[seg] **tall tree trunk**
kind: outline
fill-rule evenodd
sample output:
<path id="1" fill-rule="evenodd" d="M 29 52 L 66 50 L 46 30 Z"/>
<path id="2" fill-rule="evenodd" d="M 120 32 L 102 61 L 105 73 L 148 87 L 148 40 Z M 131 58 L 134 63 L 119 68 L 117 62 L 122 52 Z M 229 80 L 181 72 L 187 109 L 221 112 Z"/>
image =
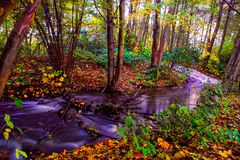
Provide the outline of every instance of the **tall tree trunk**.
<path id="1" fill-rule="evenodd" d="M 223 34 L 222 37 L 220 45 L 218 52 L 218 57 L 220 60 L 220 55 L 222 48 L 222 47 L 224 43 L 226 33 L 228 25 L 230 14 L 232 9 L 231 9 L 229 6 L 227 15 L 226 20 L 224 26 Z M 234 0 L 231 0 L 230 4 L 231 2 L 231 5 Z"/>
<path id="2" fill-rule="evenodd" d="M 143 36 L 144 46 L 146 46 L 147 36 L 149 33 L 148 32 L 149 26 L 149 22 L 150 16 L 149 14 L 146 20 L 144 29 Z"/>
<path id="3" fill-rule="evenodd" d="M 119 11 L 120 21 L 119 35 L 118 40 L 118 52 L 117 63 L 115 75 L 113 79 L 112 85 L 113 89 L 113 90 L 117 90 L 119 82 L 120 77 L 121 77 L 123 65 L 124 49 L 124 35 L 125 19 L 125 0 L 121 0 L 120 3 Z"/>
<path id="4" fill-rule="evenodd" d="M 240 83 L 240 28 L 238 31 L 238 34 L 235 40 L 234 48 L 233 49 L 230 59 L 228 63 L 227 68 L 225 72 L 224 81 L 227 82 L 236 82 Z"/>
<path id="5" fill-rule="evenodd" d="M 114 30 L 114 26 L 113 9 L 114 9 L 113 5 L 113 1 L 111 0 L 107 0 L 108 7 L 107 10 L 107 37 L 108 53 L 108 80 L 107 89 L 111 90 L 111 83 L 113 79 L 114 73 L 114 36 L 113 34 Z"/>
<path id="6" fill-rule="evenodd" d="M 211 53 L 212 51 L 213 46 L 216 38 L 217 33 L 219 29 L 220 24 L 222 16 L 223 4 L 223 0 L 220 0 L 218 17 L 217 19 L 215 28 L 211 39 L 207 46 L 207 52 Z"/>
<path id="7" fill-rule="evenodd" d="M 133 0 L 130 1 L 129 13 L 127 27 L 129 29 L 131 29 L 132 24 L 132 20 L 133 8 L 133 3 L 132 5 Z"/>
<path id="8" fill-rule="evenodd" d="M 151 67 L 153 67 L 157 66 L 158 62 L 158 46 L 159 40 L 160 28 L 160 24 L 158 16 L 159 15 L 159 11 L 157 10 L 155 10 L 154 24 L 153 27 L 153 36 L 152 51 L 151 63 Z M 161 1 L 159 0 L 154 1 L 158 4 L 160 4 Z"/>
<path id="9" fill-rule="evenodd" d="M 173 51 L 174 42 L 175 34 L 176 25 L 176 21 L 175 20 L 172 24 L 171 38 L 169 48 L 169 52 L 172 53 Z M 174 14 L 178 14 L 178 10 L 180 2 L 180 0 L 176 0 L 178 1 L 174 0 L 176 1 L 174 2 L 178 4 L 175 4 L 174 9 Z"/>
<path id="10" fill-rule="evenodd" d="M 136 42 L 134 48 L 138 47 L 139 45 L 139 43 L 143 36 L 143 32 L 146 21 L 146 18 L 143 18 L 141 24 L 140 23 L 140 27 L 137 37 Z"/>
<path id="11" fill-rule="evenodd" d="M 16 58 L 17 52 L 20 46 L 22 41 L 27 33 L 28 30 L 31 26 L 37 11 L 37 9 L 41 1 L 42 0 L 37 0 L 33 3 L 28 5 L 28 6 L 22 16 L 17 22 L 7 41 L 0 60 L 0 98 L 2 97 L 4 90 L 6 84 L 10 74 L 11 68 Z"/>
<path id="12" fill-rule="evenodd" d="M 169 33 L 170 27 L 170 25 L 168 24 L 166 24 L 163 29 L 162 32 L 160 40 L 160 44 L 158 52 L 157 63 L 159 65 L 160 65 L 163 53 L 164 53 L 165 47 L 166 39 Z M 168 13 L 172 15 L 173 13 L 174 15 L 174 8 L 170 7 Z"/>
<path id="13" fill-rule="evenodd" d="M 134 33 L 136 33 L 137 27 L 137 17 L 134 15 L 137 13 L 138 9 L 139 1 L 137 0 L 133 0 L 133 22 L 131 28 Z"/>

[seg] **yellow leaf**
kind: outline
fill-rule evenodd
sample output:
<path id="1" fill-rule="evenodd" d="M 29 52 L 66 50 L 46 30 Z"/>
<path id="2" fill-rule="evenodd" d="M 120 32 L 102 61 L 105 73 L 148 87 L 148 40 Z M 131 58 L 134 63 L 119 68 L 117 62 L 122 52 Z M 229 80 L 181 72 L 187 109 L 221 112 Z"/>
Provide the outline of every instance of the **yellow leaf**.
<path id="1" fill-rule="evenodd" d="M 180 159 L 186 157 L 186 154 L 182 151 L 180 151 L 174 154 L 174 159 Z"/>
<path id="2" fill-rule="evenodd" d="M 49 79 L 50 78 L 54 78 L 55 75 L 53 74 L 48 74 Z"/>
<path id="3" fill-rule="evenodd" d="M 227 150 L 221 151 L 220 151 L 217 153 L 223 157 L 227 158 L 228 156 L 232 154 L 232 151 L 230 150 L 226 151 Z"/>
<path id="4" fill-rule="evenodd" d="M 52 70 L 54 68 L 52 66 L 48 66 L 46 67 L 48 70 Z"/>
<path id="5" fill-rule="evenodd" d="M 60 77 L 62 78 L 58 79 L 62 82 L 64 81 L 64 77 Z"/>
<path id="6" fill-rule="evenodd" d="M 11 131 L 11 129 L 10 128 L 6 128 L 5 131 L 6 132 L 10 133 Z"/>
<path id="7" fill-rule="evenodd" d="M 48 78 L 44 77 L 42 79 L 43 83 L 47 83 L 48 82 Z"/>
<path id="8" fill-rule="evenodd" d="M 43 76 L 47 76 L 47 73 L 44 73 Z"/>
<path id="9" fill-rule="evenodd" d="M 16 81 L 15 84 L 16 86 L 20 86 L 18 85 L 22 84 L 18 81 Z"/>
<path id="10" fill-rule="evenodd" d="M 44 74 L 45 70 L 44 68 L 43 68 L 40 69 Z"/>
<path id="11" fill-rule="evenodd" d="M 55 86 L 60 86 L 58 87 L 62 86 L 62 83 L 55 83 Z"/>
<path id="12" fill-rule="evenodd" d="M 7 141 L 9 138 L 9 133 L 7 132 L 3 132 L 4 139 Z"/>

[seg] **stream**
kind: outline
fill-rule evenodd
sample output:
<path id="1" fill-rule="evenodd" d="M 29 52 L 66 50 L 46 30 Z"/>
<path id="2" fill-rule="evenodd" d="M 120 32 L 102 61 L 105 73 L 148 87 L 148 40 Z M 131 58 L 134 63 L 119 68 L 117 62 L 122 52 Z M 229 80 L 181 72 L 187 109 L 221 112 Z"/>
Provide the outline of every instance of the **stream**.
<path id="1" fill-rule="evenodd" d="M 78 118 L 85 122 L 82 124 L 73 120 L 64 120 L 57 112 L 69 103 L 61 97 L 50 99 L 41 99 L 34 101 L 24 101 L 22 109 L 15 106 L 14 102 L 0 102 L 0 116 L 1 124 L 3 124 L 3 120 L 4 114 L 9 114 L 14 125 L 19 127 L 23 130 L 24 134 L 20 136 L 10 136 L 10 140 L 6 141 L 0 138 L 0 150 L 7 150 L 10 155 L 10 159 L 15 159 L 15 147 L 24 151 L 36 153 L 41 152 L 47 153 L 60 152 L 66 149 L 73 149 L 82 145 L 95 143 L 103 140 L 107 137 L 115 138 L 119 138 L 116 133 L 118 124 L 118 121 L 108 117 L 109 116 L 96 116 L 90 113 L 86 115 L 78 114 Z M 145 93 L 138 97 L 138 102 L 135 107 L 134 111 L 139 114 L 152 114 L 161 112 L 174 103 L 185 105 L 193 109 L 198 104 L 199 94 L 204 85 L 213 85 L 221 82 L 216 79 L 212 78 L 197 71 L 192 69 L 184 69 L 184 72 L 187 73 L 188 77 L 187 81 L 182 86 L 176 87 L 166 88 L 162 90 L 158 89 L 149 89 L 145 91 Z M 84 101 L 92 105 L 98 105 L 110 99 L 114 98 L 115 101 L 120 101 L 126 97 L 122 96 L 112 97 L 109 95 L 103 95 L 93 92 L 85 93 L 87 92 L 76 95 L 75 97 Z M 85 128 L 91 126 L 91 127 L 99 133 L 103 133 L 103 136 L 93 136 L 88 129 Z M 180 72 L 183 70 L 180 68 L 175 68 Z M 22 156 L 21 159 L 25 159 Z"/>

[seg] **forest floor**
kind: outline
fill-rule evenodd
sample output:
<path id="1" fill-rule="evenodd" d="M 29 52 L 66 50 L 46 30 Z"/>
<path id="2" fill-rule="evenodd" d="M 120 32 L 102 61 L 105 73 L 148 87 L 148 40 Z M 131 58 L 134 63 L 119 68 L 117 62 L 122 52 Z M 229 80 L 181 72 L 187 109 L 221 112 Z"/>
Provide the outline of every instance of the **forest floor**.
<path id="1" fill-rule="evenodd" d="M 212 141 L 206 140 L 206 144 L 199 144 L 198 142 L 201 137 L 194 136 L 192 141 L 190 141 L 186 144 L 182 144 L 182 136 L 177 136 L 175 141 L 170 141 L 162 135 L 150 138 L 153 141 L 155 141 L 154 146 L 157 151 L 153 154 L 147 156 L 132 146 L 132 141 L 128 141 L 112 139 L 90 145 L 85 145 L 70 151 L 65 150 L 61 153 L 52 153 L 51 155 L 47 155 L 43 154 L 36 158 L 37 160 L 48 159 L 60 159 L 64 160 L 79 159 L 87 159 L 91 160 L 96 159 L 168 159 L 166 160 L 175 159 L 202 159 L 206 160 L 211 159 L 231 159 L 240 160 L 240 136 L 238 131 L 231 134 L 223 133 L 226 138 L 224 141 Z M 239 108 L 240 104 L 240 97 L 235 95 L 226 96 L 231 100 L 226 110 L 223 106 L 219 105 L 219 109 L 220 113 L 212 119 L 211 124 L 212 127 L 211 132 L 215 135 L 220 135 L 219 131 L 225 127 L 231 128 L 227 131 L 230 132 L 231 129 L 235 128 L 239 131 L 240 129 L 240 112 Z M 195 132 L 200 132 L 196 130 Z"/>
<path id="2" fill-rule="evenodd" d="M 54 71 L 50 64 L 47 56 L 40 55 L 42 56 L 32 56 L 34 57 L 27 56 L 19 57 L 13 68 L 13 70 L 8 81 L 3 99 L 6 100 L 10 100 L 14 97 L 21 99 L 48 98 L 67 94 L 76 93 L 88 90 L 97 91 L 101 92 L 107 84 L 107 73 L 106 69 L 102 66 L 85 60 L 76 60 L 73 70 L 68 76 L 58 71 Z M 124 66 L 123 71 L 122 77 L 120 78 L 119 89 L 120 93 L 129 94 L 134 94 L 139 87 L 165 87 L 170 86 L 179 85 L 185 81 L 179 79 L 176 73 L 172 73 L 169 75 L 169 79 L 165 80 L 160 79 L 152 81 L 146 79 L 148 64 L 144 63 L 140 63 L 136 66 Z"/>

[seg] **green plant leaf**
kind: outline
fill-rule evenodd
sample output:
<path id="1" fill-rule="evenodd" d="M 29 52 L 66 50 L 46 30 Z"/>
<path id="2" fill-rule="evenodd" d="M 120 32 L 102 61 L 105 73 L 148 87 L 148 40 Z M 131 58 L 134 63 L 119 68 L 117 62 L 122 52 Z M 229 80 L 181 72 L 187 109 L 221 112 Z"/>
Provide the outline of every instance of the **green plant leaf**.
<path id="1" fill-rule="evenodd" d="M 10 116 L 7 114 L 5 114 L 4 117 L 5 122 L 11 121 L 9 120 L 11 119 Z"/>
<path id="2" fill-rule="evenodd" d="M 8 121 L 7 120 L 6 125 L 12 129 L 14 128 L 14 124 L 10 121 Z"/>
<path id="3" fill-rule="evenodd" d="M 20 107 L 21 109 L 23 107 L 23 103 L 21 99 L 15 98 L 14 99 L 16 106 Z"/>
<path id="4" fill-rule="evenodd" d="M 19 131 L 22 136 L 23 134 L 23 130 L 21 128 L 17 127 L 16 127 L 18 131 Z"/>
<path id="5" fill-rule="evenodd" d="M 20 150 L 16 148 L 15 155 L 15 156 L 18 160 L 20 156 Z"/>
<path id="6" fill-rule="evenodd" d="M 124 121 L 124 122 L 127 126 L 131 126 L 135 124 L 134 123 L 135 121 L 130 117 L 126 117 Z"/>
<path id="7" fill-rule="evenodd" d="M 26 153 L 27 152 L 25 152 L 21 150 L 20 149 L 20 154 L 26 158 L 28 158 L 28 157 Z"/>
<path id="8" fill-rule="evenodd" d="M 206 140 L 201 139 L 201 143 L 200 141 L 201 145 L 206 146 L 208 144 L 204 141 Z"/>

